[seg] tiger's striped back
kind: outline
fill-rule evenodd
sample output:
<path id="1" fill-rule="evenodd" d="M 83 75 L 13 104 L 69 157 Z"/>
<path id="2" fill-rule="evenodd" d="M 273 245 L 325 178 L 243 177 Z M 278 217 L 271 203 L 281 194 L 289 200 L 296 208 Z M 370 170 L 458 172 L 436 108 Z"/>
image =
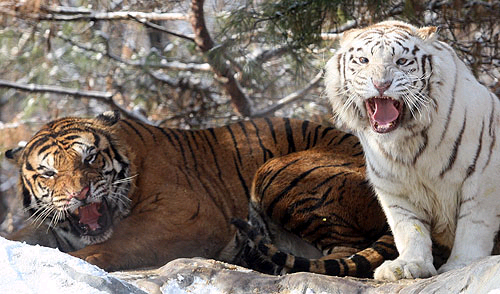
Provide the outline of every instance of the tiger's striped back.
<path id="1" fill-rule="evenodd" d="M 336 141 L 337 152 L 322 148 L 294 153 L 267 161 L 257 172 L 253 183 L 251 195 L 249 224 L 236 220 L 235 224 L 244 235 L 248 236 L 249 242 L 244 250 L 241 263 L 258 270 L 271 274 L 304 271 L 339 276 L 370 277 L 374 269 L 386 260 L 396 258 L 397 252 L 384 215 L 373 192 L 365 179 L 365 168 L 363 154 L 358 139 L 351 135 L 344 135 L 341 139 Z"/>
<path id="2" fill-rule="evenodd" d="M 246 217 L 252 180 L 256 170 L 264 163 L 271 158 L 304 150 L 319 148 L 329 148 L 335 153 L 337 149 L 336 144 L 342 139 L 345 134 L 333 128 L 319 125 L 315 123 L 285 118 L 263 118 L 231 124 L 227 126 L 196 131 L 161 128 L 148 125 L 136 121 L 122 120 L 116 130 L 120 137 L 124 138 L 128 145 L 137 145 L 139 140 L 144 150 L 136 155 L 136 161 L 143 160 L 157 166 L 157 161 L 149 150 L 153 150 L 169 160 L 163 163 L 175 167 L 175 173 L 164 174 L 168 178 L 173 178 L 172 182 L 188 186 L 192 190 L 203 192 L 213 198 L 217 198 L 214 194 L 235 195 L 229 203 L 220 203 L 220 207 L 224 207 L 228 216 L 232 215 L 235 207 L 239 217 Z M 165 181 L 164 177 L 159 177 L 158 181 Z M 151 160 L 144 157 L 151 156 Z"/>

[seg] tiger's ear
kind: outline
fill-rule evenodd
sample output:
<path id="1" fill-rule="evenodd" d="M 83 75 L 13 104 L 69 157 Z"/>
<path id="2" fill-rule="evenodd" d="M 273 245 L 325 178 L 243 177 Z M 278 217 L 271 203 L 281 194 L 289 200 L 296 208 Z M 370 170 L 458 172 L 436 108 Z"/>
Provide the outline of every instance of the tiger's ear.
<path id="1" fill-rule="evenodd" d="M 24 147 L 15 147 L 17 148 L 10 149 L 5 152 L 5 157 L 10 161 L 16 164 L 19 164 L 22 152 L 24 149 Z"/>
<path id="2" fill-rule="evenodd" d="M 434 26 L 428 26 L 430 27 L 425 27 L 417 29 L 417 34 L 422 40 L 429 41 L 433 42 L 435 38 L 436 39 L 438 34 L 439 28 Z"/>
<path id="3" fill-rule="evenodd" d="M 111 126 L 117 123 L 120 119 L 120 114 L 118 110 L 113 110 L 115 111 L 108 111 L 101 114 L 96 117 L 96 120 L 106 126 Z"/>

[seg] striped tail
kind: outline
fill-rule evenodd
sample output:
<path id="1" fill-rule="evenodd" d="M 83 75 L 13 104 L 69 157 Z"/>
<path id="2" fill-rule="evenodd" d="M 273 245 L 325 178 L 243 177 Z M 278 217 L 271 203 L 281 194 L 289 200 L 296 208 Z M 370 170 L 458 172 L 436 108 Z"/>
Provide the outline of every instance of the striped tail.
<path id="1" fill-rule="evenodd" d="M 334 276 L 351 276 L 363 278 L 368 278 L 373 277 L 373 271 L 386 260 L 394 259 L 399 255 L 394 244 L 393 236 L 388 232 L 382 236 L 369 247 L 358 252 L 348 257 L 342 258 L 333 258 L 329 254 L 319 259 L 310 259 L 293 255 L 282 251 L 272 244 L 267 241 L 257 230 L 245 221 L 240 219 L 233 219 L 232 223 L 237 227 L 239 232 L 247 237 L 249 241 L 248 246 L 253 248 L 253 259 L 260 259 L 262 264 L 266 260 L 277 266 L 272 273 L 276 274 L 280 272 L 292 273 L 293 272 L 309 272 Z"/>

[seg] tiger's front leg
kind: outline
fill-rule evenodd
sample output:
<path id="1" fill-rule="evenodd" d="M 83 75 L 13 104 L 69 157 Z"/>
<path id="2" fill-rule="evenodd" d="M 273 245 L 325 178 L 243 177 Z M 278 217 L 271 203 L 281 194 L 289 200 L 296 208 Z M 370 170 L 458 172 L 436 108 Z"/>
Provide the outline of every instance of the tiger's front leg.
<path id="1" fill-rule="evenodd" d="M 439 268 L 438 272 L 441 273 L 466 266 L 481 258 L 491 255 L 494 244 L 494 239 L 500 225 L 499 208 L 499 201 L 497 197 L 500 191 L 494 187 L 483 186 L 482 190 L 476 188 L 478 180 L 474 178 L 464 185 L 463 197 L 457 219 L 457 227 L 454 242 L 450 256 L 445 264 Z"/>
<path id="2" fill-rule="evenodd" d="M 406 278 L 422 278 L 431 276 L 437 273 L 433 264 L 432 247 L 432 242 L 430 232 L 430 224 L 428 219 L 422 214 L 415 213 L 420 211 L 405 198 L 389 195 L 385 195 L 376 191 L 386 215 L 394 236 L 395 243 L 399 253 L 399 257 L 394 260 L 386 261 L 374 271 L 374 278 L 378 280 L 385 280 L 394 281 Z"/>
<path id="3" fill-rule="evenodd" d="M 191 217 L 194 212 L 186 208 L 178 207 L 177 211 L 169 210 L 167 214 L 165 210 L 148 211 L 133 214 L 126 218 L 116 225 L 112 237 L 105 242 L 88 246 L 71 254 L 108 271 L 143 268 L 163 265 L 176 258 L 183 257 L 193 257 L 197 256 L 210 258 L 214 258 L 229 241 L 232 231 L 229 223 L 222 216 L 215 213 L 213 209 L 201 205 L 198 217 Z M 211 222 L 206 222 L 207 218 L 211 216 Z M 208 217 L 207 213 L 211 213 Z"/>

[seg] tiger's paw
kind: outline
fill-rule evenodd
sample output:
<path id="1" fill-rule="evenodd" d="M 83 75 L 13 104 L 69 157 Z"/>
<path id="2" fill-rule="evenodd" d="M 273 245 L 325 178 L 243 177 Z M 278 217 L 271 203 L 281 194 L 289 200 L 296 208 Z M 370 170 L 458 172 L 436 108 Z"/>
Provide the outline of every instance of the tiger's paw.
<path id="1" fill-rule="evenodd" d="M 395 281 L 402 279 L 424 278 L 432 276 L 438 274 L 435 268 L 431 262 L 419 261 L 409 261 L 398 259 L 394 260 L 386 261 L 376 269 L 374 274 L 374 278 L 378 280 Z"/>
<path id="2" fill-rule="evenodd" d="M 98 267 L 107 271 L 113 270 L 114 268 L 112 265 L 111 257 L 107 254 L 102 253 L 86 254 L 82 254 L 77 251 L 75 252 L 68 253 L 71 255 L 79 258 L 91 264 L 98 266 Z"/>

